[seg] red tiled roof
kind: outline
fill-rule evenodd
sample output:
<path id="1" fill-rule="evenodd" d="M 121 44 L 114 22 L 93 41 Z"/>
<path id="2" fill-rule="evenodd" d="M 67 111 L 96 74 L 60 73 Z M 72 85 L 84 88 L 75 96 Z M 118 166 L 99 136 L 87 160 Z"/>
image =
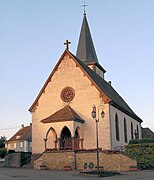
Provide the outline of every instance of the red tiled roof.
<path id="1" fill-rule="evenodd" d="M 10 141 L 14 141 L 23 140 L 32 141 L 32 126 L 30 125 L 31 126 L 27 126 L 22 128 L 9 139 L 8 142 Z"/>
<path id="2" fill-rule="evenodd" d="M 82 123 L 84 123 L 84 121 L 72 108 L 68 105 L 63 108 L 59 110 L 50 116 L 40 121 L 43 123 L 50 123 L 54 122 L 69 121 L 76 121 Z"/>

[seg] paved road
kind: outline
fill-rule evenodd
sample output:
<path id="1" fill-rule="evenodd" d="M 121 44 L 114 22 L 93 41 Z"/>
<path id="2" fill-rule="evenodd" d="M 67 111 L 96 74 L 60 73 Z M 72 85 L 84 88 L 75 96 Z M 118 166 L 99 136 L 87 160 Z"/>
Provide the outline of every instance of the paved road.
<path id="1" fill-rule="evenodd" d="M 67 172 L 63 171 L 40 170 L 26 169 L 6 168 L 0 168 L 0 180 L 81 180 L 79 179 L 86 180 L 90 179 L 95 180 L 100 180 L 100 178 L 94 177 L 83 176 L 79 175 L 79 172 L 75 171 L 71 171 Z M 140 171 L 138 172 L 130 172 L 124 173 L 121 175 L 114 176 L 110 177 L 106 177 L 102 179 L 105 180 L 154 180 L 154 171 Z"/>

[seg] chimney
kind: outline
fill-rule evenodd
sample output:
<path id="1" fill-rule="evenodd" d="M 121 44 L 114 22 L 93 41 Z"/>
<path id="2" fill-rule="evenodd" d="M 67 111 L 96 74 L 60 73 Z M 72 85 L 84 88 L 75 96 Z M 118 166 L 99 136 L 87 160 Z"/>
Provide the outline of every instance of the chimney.
<path id="1" fill-rule="evenodd" d="M 24 128 L 24 124 L 21 125 L 22 129 Z"/>
<path id="2" fill-rule="evenodd" d="M 30 123 L 30 126 L 32 126 L 32 123 Z"/>
<path id="3" fill-rule="evenodd" d="M 112 85 L 112 82 L 110 81 L 108 81 L 108 84 Z"/>

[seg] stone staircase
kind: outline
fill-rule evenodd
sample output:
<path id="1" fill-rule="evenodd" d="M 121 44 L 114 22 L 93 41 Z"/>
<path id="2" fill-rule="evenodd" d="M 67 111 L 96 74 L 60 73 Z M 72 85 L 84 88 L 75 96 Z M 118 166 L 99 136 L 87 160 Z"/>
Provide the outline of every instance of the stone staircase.
<path id="1" fill-rule="evenodd" d="M 35 169 L 40 169 L 40 167 L 43 163 L 43 157 L 42 159 L 43 154 L 32 154 L 31 161 L 31 166 Z"/>

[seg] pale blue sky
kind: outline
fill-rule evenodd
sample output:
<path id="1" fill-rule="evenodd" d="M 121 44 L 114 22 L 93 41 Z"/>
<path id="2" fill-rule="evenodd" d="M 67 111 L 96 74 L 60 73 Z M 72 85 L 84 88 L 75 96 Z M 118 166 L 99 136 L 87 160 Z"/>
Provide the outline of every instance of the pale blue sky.
<path id="1" fill-rule="evenodd" d="M 51 71 L 63 52 L 65 48 L 63 44 L 66 39 L 69 39 L 72 43 L 70 47 L 70 51 L 75 54 L 83 16 L 83 9 L 80 7 L 83 2 L 82 0 L 65 0 L 61 1 L 49 0 L 0 0 L 0 88 L 0 135 L 5 135 L 9 138 L 18 128 L 10 130 L 1 130 L 6 128 L 19 127 L 23 124 L 28 125 L 31 121 L 31 116 L 28 110 L 47 78 Z M 113 86 L 140 118 L 144 120 L 143 127 L 149 127 L 154 130 L 154 0 L 87 0 L 88 5 L 87 10 L 87 16 L 100 64 L 107 70 L 106 77 L 106 81 L 111 80 Z"/>

